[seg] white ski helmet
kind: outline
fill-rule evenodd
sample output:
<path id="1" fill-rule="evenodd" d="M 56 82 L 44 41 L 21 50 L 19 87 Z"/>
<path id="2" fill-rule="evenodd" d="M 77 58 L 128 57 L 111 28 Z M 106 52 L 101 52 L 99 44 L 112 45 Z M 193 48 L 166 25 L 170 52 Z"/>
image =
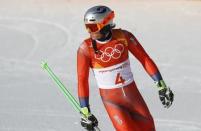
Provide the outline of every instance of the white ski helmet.
<path id="1" fill-rule="evenodd" d="M 116 25 L 113 22 L 114 15 L 114 11 L 113 11 L 108 7 L 100 5 L 99 6 L 95 6 L 87 10 L 87 11 L 84 16 L 84 22 L 86 27 L 89 32 L 95 32 L 99 31 L 104 27 L 107 25 L 110 25 L 112 28 Z"/>

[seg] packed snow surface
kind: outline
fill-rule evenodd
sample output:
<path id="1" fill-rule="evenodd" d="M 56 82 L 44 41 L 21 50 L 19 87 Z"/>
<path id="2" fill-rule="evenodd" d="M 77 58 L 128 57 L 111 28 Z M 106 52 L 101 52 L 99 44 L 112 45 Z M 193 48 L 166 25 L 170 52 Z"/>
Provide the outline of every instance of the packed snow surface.
<path id="1" fill-rule="evenodd" d="M 154 118 L 157 131 L 201 131 L 201 65 L 201 1 L 197 0 L 188 0 L 184 1 L 180 0 L 171 1 L 167 0 L 136 1 L 126 0 L 122 1 L 110 0 L 109 2 L 106 0 L 81 1 L 75 0 L 0 0 L 0 131 L 78 131 L 83 130 L 79 124 L 80 116 L 74 110 L 54 83 L 45 72 L 41 69 L 40 64 L 42 60 L 47 61 L 50 66 L 77 99 L 76 53 L 78 47 L 85 38 L 89 36 L 86 31 L 83 22 L 83 15 L 88 8 L 95 5 L 106 5 L 110 7 L 114 10 L 116 15 L 114 20 L 116 27 L 125 29 L 133 33 L 138 39 L 148 53 L 153 59 L 158 66 L 165 81 L 175 93 L 175 100 L 171 108 L 165 109 L 160 102 L 157 90 L 154 86 L 153 80 L 147 75 L 143 68 L 135 58 L 130 55 L 132 69 L 136 83 L 146 102 Z M 106 131 L 115 131 L 103 106 L 95 80 L 91 72 L 90 77 L 90 103 L 92 112 L 97 116 L 101 130 Z"/>

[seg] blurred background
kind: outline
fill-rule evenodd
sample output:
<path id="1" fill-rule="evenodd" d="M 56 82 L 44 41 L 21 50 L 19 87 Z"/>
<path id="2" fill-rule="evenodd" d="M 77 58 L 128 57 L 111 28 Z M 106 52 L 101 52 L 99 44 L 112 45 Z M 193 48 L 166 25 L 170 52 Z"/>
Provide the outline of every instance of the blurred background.
<path id="1" fill-rule="evenodd" d="M 78 131 L 83 130 L 80 125 L 80 116 L 76 113 L 50 78 L 40 67 L 40 62 L 45 59 L 73 95 L 77 97 L 76 55 L 77 49 L 83 40 L 89 36 L 84 26 L 83 19 L 84 14 L 87 9 L 95 5 L 104 5 L 108 6 L 115 11 L 115 18 L 116 28 L 123 28 L 133 33 L 138 39 L 148 53 L 158 66 L 165 81 L 175 93 L 175 101 L 171 108 L 167 109 L 163 108 L 159 100 L 157 90 L 154 85 L 153 81 L 146 73 L 143 68 L 135 58 L 130 56 L 132 69 L 136 83 L 146 102 L 154 118 L 157 131 L 201 131 L 201 62 L 201 36 L 201 0 L 126 0 L 122 1 L 118 0 L 92 0 L 9 0 L 0 0 L 0 131 Z M 91 110 L 99 118 L 100 128 L 104 131 L 115 131 L 109 119 L 101 101 L 96 83 L 91 72 L 90 77 L 90 98 Z"/>

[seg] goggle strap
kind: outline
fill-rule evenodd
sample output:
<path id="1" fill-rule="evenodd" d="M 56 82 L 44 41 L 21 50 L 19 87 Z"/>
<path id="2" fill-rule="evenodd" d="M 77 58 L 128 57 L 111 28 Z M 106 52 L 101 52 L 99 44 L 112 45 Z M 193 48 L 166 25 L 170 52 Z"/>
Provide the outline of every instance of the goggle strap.
<path id="1" fill-rule="evenodd" d="M 98 54 L 99 52 L 98 48 L 97 50 L 97 45 L 95 40 L 91 39 L 92 40 L 92 44 L 95 54 Z"/>
<path id="2" fill-rule="evenodd" d="M 114 18 L 114 11 L 113 11 L 109 13 L 107 17 L 106 15 L 106 18 L 100 23 L 104 25 L 107 23 L 112 19 Z"/>

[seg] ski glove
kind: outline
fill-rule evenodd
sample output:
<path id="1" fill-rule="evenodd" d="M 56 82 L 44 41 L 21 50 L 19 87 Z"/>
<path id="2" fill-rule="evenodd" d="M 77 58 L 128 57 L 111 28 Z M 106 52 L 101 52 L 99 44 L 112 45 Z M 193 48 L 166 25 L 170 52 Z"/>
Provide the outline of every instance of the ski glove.
<path id="1" fill-rule="evenodd" d="M 174 99 L 174 95 L 170 88 L 166 86 L 165 82 L 163 80 L 159 80 L 161 81 L 157 82 L 157 86 L 159 89 L 159 97 L 161 101 L 165 108 L 169 108 L 171 106 Z"/>
<path id="2" fill-rule="evenodd" d="M 90 113 L 87 107 L 83 107 L 85 108 L 81 108 L 83 115 L 82 113 L 81 122 L 81 126 L 85 128 L 86 130 L 91 131 L 95 131 L 94 127 L 97 127 L 98 125 L 98 121 L 94 115 Z"/>

